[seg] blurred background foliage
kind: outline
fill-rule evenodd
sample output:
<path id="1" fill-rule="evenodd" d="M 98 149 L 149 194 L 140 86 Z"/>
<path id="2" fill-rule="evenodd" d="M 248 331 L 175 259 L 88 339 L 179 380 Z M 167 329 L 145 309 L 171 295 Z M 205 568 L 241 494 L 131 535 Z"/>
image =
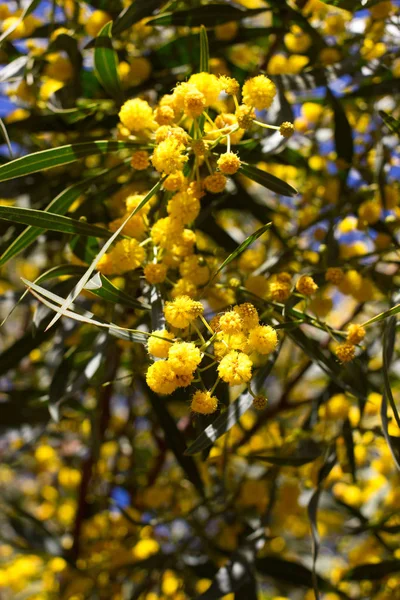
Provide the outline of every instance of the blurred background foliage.
<path id="1" fill-rule="evenodd" d="M 0 334 L 1 466 L 0 597 L 5 600 L 156 600 L 215 599 L 244 600 L 400 598 L 399 508 L 400 422 L 395 402 L 399 389 L 399 349 L 396 337 L 399 295 L 399 146 L 400 38 L 398 1 L 371 0 L 169 0 L 36 0 L 0 3 L 0 107 L 2 143 L 0 147 Z M 172 298 L 180 275 L 174 266 L 169 284 L 149 285 L 138 270 L 112 277 L 93 275 L 76 302 L 75 318 L 64 317 L 46 329 L 55 314 L 42 299 L 66 298 L 94 258 L 130 193 L 147 192 L 158 180 L 153 171 L 143 173 L 130 167 L 133 142 L 117 118 L 124 100 L 140 97 L 153 106 L 179 82 L 203 70 L 235 78 L 241 87 L 248 78 L 266 73 L 278 90 L 271 109 L 259 111 L 256 117 L 275 126 L 293 121 L 296 133 L 289 139 L 268 128 L 253 128 L 238 145 L 241 160 L 253 165 L 231 178 L 224 193 L 205 195 L 195 226 L 196 251 L 210 268 L 225 267 L 203 295 L 207 320 L 236 303 L 253 302 L 264 319 L 279 332 L 279 348 L 261 365 L 251 385 L 269 398 L 266 407 L 257 412 L 246 389 L 217 384 L 219 406 L 215 415 L 192 415 L 185 387 L 161 398 L 144 383 L 149 360 L 145 333 L 162 325 L 162 301 Z M 339 363 L 334 346 L 344 338 L 348 323 L 369 324 L 353 361 Z M 292 287 L 300 275 L 312 276 L 316 287 L 309 296 Z M 290 275 L 282 296 L 271 293 L 282 272 Z M 41 286 L 40 302 L 27 291 L 21 278 Z M 9 161 L 68 145 L 68 149 L 14 163 Z M 223 98 L 220 110 L 231 113 L 230 98 Z M 268 231 L 259 237 L 253 233 L 269 222 Z"/>

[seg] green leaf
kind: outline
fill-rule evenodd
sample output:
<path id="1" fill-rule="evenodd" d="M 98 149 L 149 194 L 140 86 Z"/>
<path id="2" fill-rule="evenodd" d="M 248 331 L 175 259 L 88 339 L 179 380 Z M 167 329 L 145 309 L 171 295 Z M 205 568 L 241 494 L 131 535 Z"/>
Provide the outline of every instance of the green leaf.
<path id="1" fill-rule="evenodd" d="M 248 458 L 267 462 L 279 466 L 287 466 L 298 467 L 314 461 L 321 456 L 322 450 L 321 446 L 311 440 L 301 440 L 294 452 L 293 449 L 289 449 L 290 453 L 286 454 L 286 448 L 278 448 L 277 453 L 273 455 L 271 454 L 267 455 L 259 454 L 254 455 L 250 454 Z"/>
<path id="2" fill-rule="evenodd" d="M 84 288 L 95 295 L 105 300 L 114 304 L 120 304 L 143 310 L 149 310 L 152 308 L 149 304 L 141 302 L 132 298 L 122 290 L 113 285 L 104 275 L 97 273 L 88 283 Z M 96 278 L 99 283 L 99 287 L 90 286 L 88 285 Z M 87 268 L 81 267 L 83 273 Z"/>
<path id="3" fill-rule="evenodd" d="M 334 128 L 335 146 L 338 159 L 339 158 L 346 162 L 349 169 L 353 161 L 354 147 L 352 130 L 340 100 L 334 96 L 328 86 L 327 91 L 327 99 L 333 108 L 334 116 Z"/>
<path id="4" fill-rule="evenodd" d="M 67 145 L 52 149 L 45 150 L 22 157 L 0 166 L 0 181 L 4 181 L 18 177 L 25 176 L 46 169 L 68 164 L 90 155 L 105 154 L 127 148 L 133 147 L 138 144 L 133 142 L 125 141 L 103 140 L 105 141 L 87 142 Z"/>
<path id="5" fill-rule="evenodd" d="M 356 465 L 354 449 L 354 444 L 353 433 L 349 419 L 347 418 L 343 424 L 342 431 L 343 437 L 345 444 L 347 457 L 351 472 L 352 476 L 353 482 L 356 483 Z"/>
<path id="6" fill-rule="evenodd" d="M 95 43 L 94 58 L 95 74 L 101 84 L 110 96 L 114 98 L 119 105 L 123 103 L 123 95 L 118 70 L 118 56 L 112 45 L 112 36 L 111 32 L 112 26 L 112 20 L 101 29 L 96 39 Z"/>
<path id="7" fill-rule="evenodd" d="M 200 72 L 209 72 L 209 46 L 207 32 L 203 25 L 201 25 L 200 32 Z"/>
<path id="8" fill-rule="evenodd" d="M 242 10 L 235 7 L 222 4 L 210 4 L 190 9 L 172 12 L 166 12 L 150 19 L 148 23 L 153 26 L 167 26 L 171 25 L 178 26 L 197 27 L 202 25 L 206 27 L 211 27 L 231 21 L 236 21 L 255 16 L 270 9 L 268 7 L 257 9 Z"/>
<path id="9" fill-rule="evenodd" d="M 99 261 L 104 256 L 111 245 L 120 234 L 127 223 L 137 212 L 141 210 L 158 191 L 161 187 L 165 177 L 158 181 L 137 206 L 126 218 L 118 229 L 109 239 L 104 245 L 91 264 L 74 289 L 64 301 L 56 315 L 50 323 L 48 327 L 49 328 L 55 323 L 70 306 L 78 295 L 80 294 L 89 280 Z"/>
<path id="10" fill-rule="evenodd" d="M 22 74 L 28 62 L 28 57 L 25 56 L 21 56 L 11 62 L 0 70 L 0 83 L 6 82 L 14 79 L 22 77 Z"/>
<path id="11" fill-rule="evenodd" d="M 110 172 L 109 170 L 104 170 L 100 174 L 71 186 L 59 194 L 43 211 L 50 211 L 54 214 L 65 214 L 72 204 L 91 184 L 104 175 Z M 45 230 L 41 228 L 33 227 L 28 227 L 19 235 L 5 251 L 0 258 L 0 267 L 14 256 L 18 254 L 34 242 L 37 237 L 42 234 Z"/>
<path id="12" fill-rule="evenodd" d="M 178 428 L 174 419 L 169 412 L 165 400 L 147 388 L 148 396 L 155 414 L 164 433 L 165 441 L 168 447 L 172 452 L 188 478 L 202 496 L 204 495 L 204 489 L 202 480 L 198 469 L 194 459 L 185 453 L 186 447 L 182 432 Z"/>
<path id="13" fill-rule="evenodd" d="M 64 216 L 59 215 L 45 211 L 21 207 L 5 206 L 0 206 L 0 219 L 37 227 L 47 230 L 91 236 L 106 238 L 111 236 L 111 233 L 106 229 Z"/>
<path id="14" fill-rule="evenodd" d="M 19 19 L 0 36 L 0 44 L 8 38 L 30 13 L 32 13 L 39 4 L 41 0 L 32 0 L 26 7 L 23 11 Z"/>
<path id="15" fill-rule="evenodd" d="M 164 0 L 147 0 L 137 1 L 129 3 L 125 9 L 121 12 L 115 20 L 112 29 L 112 35 L 118 35 L 133 25 L 137 22 L 150 15 L 166 1 Z"/>
<path id="16" fill-rule="evenodd" d="M 363 322 L 363 326 L 367 326 L 373 323 L 382 321 L 399 313 L 400 311 L 400 304 L 399 304 L 379 314 L 374 317 L 373 317 L 364 323 Z"/>
<path id="17" fill-rule="evenodd" d="M 253 404 L 253 397 L 249 392 L 245 392 L 229 405 L 227 409 L 216 418 L 195 440 L 186 451 L 186 455 L 192 455 L 201 452 L 216 442 L 220 437 L 226 433 L 238 422 L 241 417 Z M 279 350 L 271 356 L 266 364 L 260 368 L 252 382 L 252 388 L 257 394 L 261 390 L 276 361 Z"/>
<path id="18" fill-rule="evenodd" d="M 368 563 L 359 565 L 348 571 L 344 576 L 344 580 L 360 581 L 365 580 L 372 580 L 372 581 L 381 579 L 392 573 L 400 571 L 400 560 L 388 560 L 378 563 Z"/>
<path id="19" fill-rule="evenodd" d="M 69 310 L 64 310 L 63 315 L 76 321 L 96 326 L 108 330 L 110 334 L 128 341 L 146 344 L 149 335 L 139 330 L 128 329 L 106 321 L 98 317 L 94 317 L 93 313 L 79 308 L 76 312 Z M 60 308 L 64 301 L 64 298 L 38 285 L 23 278 L 21 278 L 24 283 L 30 292 L 47 307 L 59 314 Z"/>
<path id="20" fill-rule="evenodd" d="M 275 193 L 285 196 L 291 197 L 297 195 L 297 190 L 285 182 L 271 174 L 260 169 L 252 165 L 243 162 L 238 172 Z"/>
<path id="21" fill-rule="evenodd" d="M 1 133 L 7 146 L 11 160 L 13 157 L 13 156 L 11 144 L 7 131 L 7 130 L 2 119 L 0 119 L 0 125 Z"/>
<path id="22" fill-rule="evenodd" d="M 384 436 L 398 470 L 400 470 L 400 437 L 389 435 L 389 420 L 387 414 L 387 402 L 388 398 L 397 424 L 399 427 L 399 416 L 393 395 L 391 389 L 388 372 L 393 355 L 396 330 L 396 320 L 393 316 L 386 325 L 384 333 L 382 348 L 383 354 L 383 366 L 384 388 L 383 392 L 380 412 L 381 416 L 382 428 Z"/>
<path id="23" fill-rule="evenodd" d="M 307 508 L 308 516 L 311 524 L 312 546 L 312 575 L 313 587 L 316 600 L 319 600 L 319 590 L 318 577 L 316 571 L 316 564 L 318 556 L 320 540 L 317 524 L 317 515 L 319 500 L 322 490 L 323 483 L 337 462 L 336 450 L 332 447 L 326 459 L 324 464 L 321 468 L 318 474 L 318 482 L 317 487 L 310 500 Z"/>
<path id="24" fill-rule="evenodd" d="M 222 263 L 214 273 L 211 278 L 208 284 L 209 285 L 222 270 L 230 263 L 234 260 L 250 245 L 262 235 L 271 227 L 271 223 L 268 223 L 260 228 L 241 243 Z"/>
<path id="25" fill-rule="evenodd" d="M 255 560 L 255 567 L 258 572 L 263 575 L 281 581 L 285 584 L 289 584 L 296 586 L 312 587 L 312 573 L 307 567 L 299 563 L 283 559 L 273 555 L 261 557 Z M 335 589 L 329 582 L 318 576 L 318 583 L 320 588 L 331 591 Z"/>
<path id="26" fill-rule="evenodd" d="M 400 134 L 400 120 L 394 118 L 386 112 L 382 110 L 379 110 L 379 114 L 383 120 L 388 129 L 393 133 L 399 136 Z"/>

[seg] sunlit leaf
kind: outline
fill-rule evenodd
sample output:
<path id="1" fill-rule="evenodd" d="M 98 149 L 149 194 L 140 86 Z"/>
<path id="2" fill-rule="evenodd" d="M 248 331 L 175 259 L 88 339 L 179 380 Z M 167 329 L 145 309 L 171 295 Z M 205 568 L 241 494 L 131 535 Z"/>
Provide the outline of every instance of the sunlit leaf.
<path id="1" fill-rule="evenodd" d="M 135 142 L 110 140 L 106 141 L 85 142 L 67 145 L 30 154 L 14 160 L 6 164 L 0 166 L 0 182 L 30 174 L 43 170 L 71 163 L 88 156 L 113 152 L 126 148 L 131 148 L 138 144 L 133 143 Z"/>
<path id="2" fill-rule="evenodd" d="M 0 219 L 14 222 L 40 228 L 44 230 L 58 231 L 63 233 L 76 234 L 106 238 L 111 236 L 111 233 L 106 229 L 64 216 L 58 215 L 50 212 L 27 208 L 11 206 L 0 206 Z"/>
<path id="3" fill-rule="evenodd" d="M 242 163 L 242 164 L 238 172 L 255 182 L 272 191 L 277 194 L 285 196 L 294 196 L 298 194 L 297 190 L 285 182 L 275 176 L 252 165 Z"/>
<path id="4" fill-rule="evenodd" d="M 95 73 L 101 84 L 110 96 L 114 98 L 120 105 L 123 101 L 123 98 L 121 85 L 118 72 L 118 56 L 112 45 L 112 23 L 110 20 L 101 30 L 96 38 L 95 44 L 94 57 Z"/>

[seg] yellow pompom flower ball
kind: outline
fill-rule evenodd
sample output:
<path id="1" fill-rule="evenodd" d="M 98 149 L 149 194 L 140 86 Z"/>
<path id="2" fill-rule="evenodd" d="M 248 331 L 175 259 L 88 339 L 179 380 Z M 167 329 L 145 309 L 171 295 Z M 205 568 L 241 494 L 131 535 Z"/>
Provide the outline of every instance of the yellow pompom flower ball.
<path id="1" fill-rule="evenodd" d="M 239 385 L 250 381 L 252 374 L 252 362 L 248 356 L 242 352 L 236 351 L 232 351 L 223 357 L 218 367 L 218 373 L 222 380 L 231 385 Z"/>
<path id="2" fill-rule="evenodd" d="M 208 415 L 214 413 L 216 410 L 218 405 L 218 401 L 216 397 L 211 395 L 209 391 L 203 392 L 205 391 L 197 390 L 193 396 L 191 402 L 191 410 L 196 413 Z"/>
<path id="3" fill-rule="evenodd" d="M 151 129 L 153 126 L 153 111 L 148 102 L 139 98 L 131 99 L 125 102 L 121 108 L 119 114 L 120 122 L 132 132 L 142 132 L 147 129 Z"/>
<path id="4" fill-rule="evenodd" d="M 226 175 L 232 175 L 238 171 L 240 167 L 241 163 L 240 159 L 235 153 L 231 152 L 228 152 L 221 154 L 217 162 L 218 168 L 219 166 L 220 171 Z"/>
<path id="5" fill-rule="evenodd" d="M 168 214 L 182 222 L 185 225 L 194 221 L 197 217 L 200 211 L 200 200 L 194 196 L 184 192 L 178 192 L 168 201 L 167 210 Z"/>
<path id="6" fill-rule="evenodd" d="M 276 94 L 276 88 L 274 83 L 269 78 L 264 75 L 259 75 L 246 81 L 242 89 L 243 101 L 245 105 L 252 107 L 258 110 L 266 109 L 270 107 Z"/>
<path id="7" fill-rule="evenodd" d="M 203 93 L 193 87 L 193 89 L 188 90 L 184 97 L 184 111 L 186 115 L 193 119 L 200 116 L 203 112 L 206 106 L 206 99 Z"/>
<path id="8" fill-rule="evenodd" d="M 165 329 L 153 331 L 151 336 L 149 338 L 147 347 L 150 354 L 158 358 L 167 358 L 170 349 L 173 343 L 171 343 L 175 335 Z"/>
<path id="9" fill-rule="evenodd" d="M 259 317 L 258 312 L 254 305 L 247 302 L 248 303 L 243 303 L 239 305 L 234 306 L 234 310 L 240 317 L 242 325 L 244 329 L 249 330 L 254 328 L 258 325 L 259 321 Z"/>
<path id="10" fill-rule="evenodd" d="M 148 369 L 146 376 L 146 381 L 151 390 L 159 394 L 165 395 L 173 393 L 178 386 L 178 383 L 176 379 L 176 373 L 172 368 L 168 361 L 159 361 L 152 364 Z"/>
<path id="11" fill-rule="evenodd" d="M 250 330 L 248 340 L 249 346 L 254 350 L 262 354 L 269 354 L 274 351 L 278 343 L 278 339 L 276 331 L 270 326 L 264 326 L 260 325 Z"/>
<path id="12" fill-rule="evenodd" d="M 142 248 L 137 240 L 132 238 L 133 239 L 124 239 L 118 242 L 110 252 L 105 254 L 99 261 L 96 268 L 105 275 L 117 274 L 121 274 L 137 268 L 142 264 L 145 258 L 145 251 L 143 247 Z"/>
<path id="13" fill-rule="evenodd" d="M 239 313 L 233 310 L 225 313 L 219 318 L 218 326 L 219 330 L 228 335 L 238 333 L 242 331 L 243 327 L 242 320 Z"/>
<path id="14" fill-rule="evenodd" d="M 347 342 L 340 344 L 338 344 L 334 350 L 335 353 L 341 363 L 345 363 L 349 362 L 353 360 L 355 356 L 355 352 L 356 348 L 353 344 Z"/>
<path id="15" fill-rule="evenodd" d="M 150 263 L 144 267 L 144 275 L 147 282 L 153 285 L 158 284 L 164 282 L 166 277 L 168 268 L 165 264 L 159 263 Z"/>
<path id="16" fill-rule="evenodd" d="M 103 27 L 110 21 L 112 21 L 112 17 L 104 11 L 100 10 L 95 10 L 90 16 L 87 21 L 85 25 L 86 32 L 92 37 L 96 37 Z"/>
<path id="17" fill-rule="evenodd" d="M 178 171 L 182 171 L 188 159 L 183 153 L 185 149 L 184 145 L 177 140 L 171 137 L 169 137 L 161 142 L 155 149 L 151 159 L 156 170 L 167 175 L 173 174 Z"/>
<path id="18" fill-rule="evenodd" d="M 299 293 L 308 296 L 312 295 L 318 289 L 318 285 L 314 281 L 312 277 L 306 275 L 302 275 L 299 279 L 296 284 L 296 288 Z"/>
<path id="19" fill-rule="evenodd" d="M 149 155 L 147 151 L 143 150 L 140 150 L 135 152 L 132 156 L 131 161 L 131 165 L 134 169 L 139 170 L 143 170 L 147 169 L 150 163 L 149 159 Z"/>
<path id="20" fill-rule="evenodd" d="M 176 342 L 170 348 L 168 354 L 168 362 L 177 375 L 191 375 L 203 359 L 200 351 L 193 342 Z"/>
<path id="21" fill-rule="evenodd" d="M 366 330 L 365 329 L 362 325 L 354 324 L 349 324 L 348 328 L 347 329 L 347 342 L 354 345 L 359 344 L 364 338 L 366 334 Z"/>
<path id="22" fill-rule="evenodd" d="M 165 303 L 164 314 L 167 322 L 174 327 L 181 329 L 185 328 L 194 320 L 203 313 L 203 307 L 201 303 L 194 300 L 187 296 L 182 296 L 176 297 L 173 301 Z"/>
<path id="23" fill-rule="evenodd" d="M 338 267 L 331 267 L 327 269 L 325 276 L 325 280 L 334 284 L 335 285 L 337 285 L 341 283 L 344 277 L 344 273 L 342 269 Z"/>
<path id="24" fill-rule="evenodd" d="M 211 193 L 218 193 L 222 192 L 225 188 L 227 179 L 222 173 L 217 172 L 208 176 L 204 179 L 204 185 L 205 189 Z"/>
<path id="25" fill-rule="evenodd" d="M 216 75 L 205 72 L 201 72 L 192 75 L 189 79 L 188 83 L 195 86 L 199 92 L 200 92 L 205 96 L 206 106 L 209 106 L 216 103 L 218 100 L 219 95 L 221 91 L 221 85 L 219 80 Z"/>
<path id="26" fill-rule="evenodd" d="M 257 410 L 262 410 L 266 407 L 267 403 L 267 399 L 265 396 L 261 395 L 258 395 L 253 398 L 253 407 Z"/>

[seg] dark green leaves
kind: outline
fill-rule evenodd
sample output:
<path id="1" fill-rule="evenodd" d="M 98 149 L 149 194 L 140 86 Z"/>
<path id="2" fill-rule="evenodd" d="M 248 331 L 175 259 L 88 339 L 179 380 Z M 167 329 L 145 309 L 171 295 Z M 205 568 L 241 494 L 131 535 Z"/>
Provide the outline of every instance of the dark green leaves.
<path id="1" fill-rule="evenodd" d="M 95 44 L 94 57 L 95 73 L 99 81 L 108 94 L 114 98 L 119 105 L 123 103 L 123 96 L 118 71 L 118 56 L 113 47 L 111 30 L 112 28 L 112 23 L 110 20 L 102 29 L 96 39 Z"/>
<path id="2" fill-rule="evenodd" d="M 337 157 L 345 162 L 348 168 L 350 167 L 353 161 L 354 145 L 353 143 L 352 130 L 340 100 L 336 98 L 329 88 L 327 88 L 327 99 L 333 108 L 334 114 L 334 120 L 335 132 L 334 132 Z"/>
<path id="3" fill-rule="evenodd" d="M 200 72 L 209 72 L 209 47 L 207 33 L 205 27 L 202 25 L 200 29 Z"/>
<path id="4" fill-rule="evenodd" d="M 345 580 L 359 581 L 366 580 L 379 580 L 393 573 L 400 571 L 400 560 L 388 560 L 378 563 L 369 563 L 358 565 L 346 573 L 344 577 Z"/>
<path id="5" fill-rule="evenodd" d="M 268 10 L 268 8 L 241 10 L 235 7 L 222 4 L 208 4 L 210 5 L 180 11 L 164 13 L 149 20 L 149 24 L 156 26 L 170 26 L 168 25 L 180 26 L 197 27 L 203 25 L 206 27 L 210 27 L 231 21 L 236 21 L 257 15 Z"/>
<path id="6" fill-rule="evenodd" d="M 317 515 L 319 500 L 322 490 L 322 486 L 324 481 L 336 463 L 337 460 L 335 448 L 332 448 L 323 465 L 318 474 L 318 482 L 317 487 L 312 496 L 307 507 L 309 520 L 311 525 L 312 543 L 312 557 L 313 555 L 312 572 L 313 586 L 316 600 L 319 600 L 319 591 L 318 578 L 316 572 L 316 563 L 318 556 L 320 540 L 317 525 Z"/>
<path id="7" fill-rule="evenodd" d="M 388 372 L 393 355 L 396 329 L 396 320 L 393 316 L 386 324 L 383 341 L 383 367 L 384 389 L 381 406 L 381 417 L 383 433 L 397 468 L 400 470 L 400 437 L 396 437 L 389 434 L 389 420 L 387 414 L 388 405 L 387 402 L 388 399 L 394 415 L 396 422 L 399 427 L 399 416 L 393 395 L 391 389 Z"/>
<path id="8" fill-rule="evenodd" d="M 102 179 L 105 176 L 114 170 L 110 169 L 101 172 L 93 177 L 86 179 L 79 183 L 69 187 L 60 193 L 44 210 L 59 215 L 65 214 L 74 201 L 94 183 Z M 21 252 L 35 241 L 35 239 L 45 231 L 43 228 L 30 226 L 21 233 L 8 247 L 0 258 L 0 266 L 4 265 L 7 261 Z M 119 165 L 114 169 L 118 171 L 123 165 Z"/>
<path id="9" fill-rule="evenodd" d="M 129 3 L 125 9 L 118 15 L 112 27 L 112 35 L 118 35 L 142 19 L 150 15 L 166 1 L 164 0 L 142 0 L 140 1 L 136 1 Z"/>
<path id="10" fill-rule="evenodd" d="M 230 263 L 234 260 L 249 246 L 262 235 L 272 226 L 270 222 L 259 229 L 247 238 L 238 246 L 236 250 L 231 253 L 223 262 L 218 268 L 211 278 L 210 282 Z"/>
<path id="11" fill-rule="evenodd" d="M 180 465 L 189 479 L 201 495 L 204 495 L 203 483 L 196 464 L 193 458 L 185 454 L 186 446 L 182 433 L 179 430 L 173 418 L 168 411 L 165 399 L 161 398 L 149 389 L 149 397 L 152 407 L 161 427 L 164 432 L 165 437 L 165 441 L 169 449 L 172 451 Z"/>
<path id="12" fill-rule="evenodd" d="M 278 194 L 289 197 L 297 195 L 297 190 L 285 182 L 275 176 L 256 167 L 245 163 L 244 162 L 238 171 L 253 181 Z"/>
<path id="13" fill-rule="evenodd" d="M 241 417 L 253 404 L 253 397 L 248 391 L 239 396 L 236 400 L 229 405 L 227 409 L 216 418 L 213 423 L 208 426 L 197 438 L 186 451 L 186 454 L 190 455 L 198 453 L 212 445 L 218 439 L 228 431 L 238 422 Z M 252 383 L 252 389 L 257 393 L 261 390 L 275 363 L 278 353 L 271 356 L 266 364 L 259 369 Z"/>
<path id="14" fill-rule="evenodd" d="M 110 237 L 111 234 L 106 229 L 67 217 L 54 214 L 49 212 L 26 208 L 6 206 L 0 206 L 0 219 L 37 227 L 47 230 L 58 231 L 64 233 L 71 233 L 104 238 Z"/>
<path id="15" fill-rule="evenodd" d="M 300 441 L 296 448 L 278 448 L 276 452 L 277 453 L 265 455 L 260 454 L 254 455 L 250 455 L 251 458 L 273 464 L 279 466 L 286 466 L 299 467 L 314 461 L 321 456 L 322 450 L 321 446 L 312 440 L 311 439 L 307 440 L 300 440 Z"/>
<path id="16" fill-rule="evenodd" d="M 379 114 L 380 116 L 383 120 L 385 124 L 390 131 L 390 132 L 395 134 L 399 136 L 400 134 L 400 120 L 393 117 L 386 112 L 380 109 Z"/>
<path id="17" fill-rule="evenodd" d="M 116 141 L 106 141 L 86 142 L 67 145 L 34 153 L 14 160 L 4 165 L 0 166 L 0 181 L 4 181 L 15 178 L 31 174 L 42 170 L 60 166 L 74 162 L 80 159 L 91 155 L 104 154 L 135 146 L 134 142 Z"/>

